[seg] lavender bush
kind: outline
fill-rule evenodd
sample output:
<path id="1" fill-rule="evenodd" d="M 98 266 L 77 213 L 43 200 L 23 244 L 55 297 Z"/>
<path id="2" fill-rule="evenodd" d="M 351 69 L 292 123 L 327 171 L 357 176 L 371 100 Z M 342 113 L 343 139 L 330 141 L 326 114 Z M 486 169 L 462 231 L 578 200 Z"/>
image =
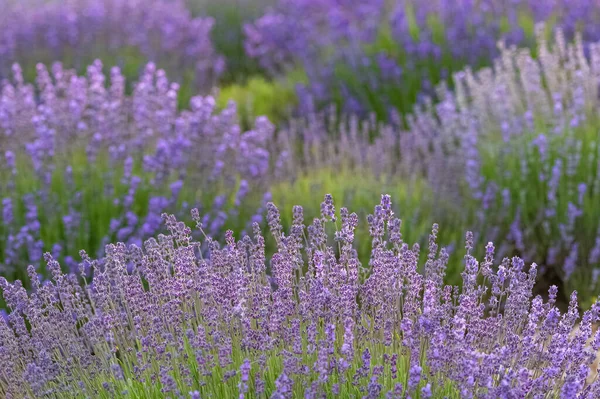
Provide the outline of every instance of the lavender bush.
<path id="1" fill-rule="evenodd" d="M 222 112 L 216 112 L 214 99 L 210 97 L 193 97 L 187 109 L 178 111 L 177 104 L 179 85 L 168 80 L 164 71 L 149 63 L 129 96 L 124 93 L 125 79 L 118 68 L 112 68 L 108 77 L 103 73 L 102 64 L 98 61 L 89 67 L 84 77 L 55 63 L 50 72 L 40 63 L 35 86 L 25 82 L 19 66 L 13 66 L 13 78 L 3 82 L 0 92 L 0 189 L 2 193 L 0 236 L 0 269 L 3 276 L 23 275 L 27 264 L 39 265 L 44 251 L 50 251 L 74 271 L 76 254 L 81 248 L 101 256 L 105 244 L 116 240 L 141 245 L 141 241 L 156 234 L 161 226 L 160 213 L 180 211 L 200 206 L 208 232 L 216 236 L 225 224 L 243 230 L 237 221 L 250 220 L 255 211 L 259 217 L 270 161 L 267 146 L 273 134 L 273 127 L 266 118 L 258 118 L 254 130 L 243 132 L 238 125 L 235 104 L 231 103 Z"/>
<path id="2" fill-rule="evenodd" d="M 454 76 L 455 93 L 439 87 L 441 103 L 420 110 L 409 120 L 413 129 L 401 139 L 405 163 L 412 166 L 419 165 L 432 180 L 432 187 L 440 192 L 452 190 L 476 216 L 479 226 L 488 226 L 483 240 L 499 240 L 504 243 L 500 253 L 517 252 L 527 260 L 536 259 L 549 274 L 549 279 L 571 283 L 588 296 L 596 292 L 600 248 L 599 227 L 600 152 L 597 119 L 600 54 L 598 44 L 590 44 L 590 58 L 586 57 L 581 38 L 569 46 L 559 30 L 552 50 L 540 34 L 538 59 L 534 60 L 527 50 L 503 48 L 493 68 L 474 72 L 468 69 Z M 455 184 L 458 175 L 463 186 Z"/>
<path id="3" fill-rule="evenodd" d="M 22 64 L 31 77 L 35 74 L 35 65 L 39 62 L 49 63 L 59 60 L 68 66 L 82 70 L 96 58 L 102 57 L 105 62 L 113 62 L 126 69 L 128 77 L 135 77 L 148 61 L 152 61 L 168 71 L 173 79 L 194 86 L 205 93 L 212 88 L 224 68 L 224 59 L 214 51 L 210 34 L 215 20 L 208 18 L 193 18 L 184 0 L 152 0 L 148 1 L 132 0 L 25 0 L 6 4 L 0 17 L 0 78 L 8 76 L 13 63 L 18 62 Z"/>
<path id="4" fill-rule="evenodd" d="M 308 83 L 299 93 L 304 109 L 335 102 L 347 112 L 363 113 L 375 111 L 380 118 L 388 119 L 390 109 L 399 109 L 403 112 L 409 112 L 415 102 L 425 94 L 431 94 L 436 83 L 467 65 L 475 67 L 488 64 L 499 54 L 496 44 L 499 39 L 523 46 L 533 45 L 535 22 L 546 22 L 562 29 L 568 38 L 573 38 L 576 31 L 581 30 L 586 43 L 600 40 L 600 31 L 597 24 L 600 10 L 595 2 L 590 0 L 566 1 L 467 1 L 457 2 L 442 0 L 426 2 L 407 0 L 382 1 L 280 0 L 278 4 L 253 23 L 246 27 L 246 48 L 249 55 L 258 59 L 263 67 L 276 74 L 292 65 L 301 65 L 310 78 Z"/>
<path id="5" fill-rule="evenodd" d="M 431 226 L 437 218 L 443 226 L 453 227 L 439 232 L 438 239 L 447 244 L 446 248 L 449 258 L 445 279 L 446 284 L 460 284 L 462 271 L 461 262 L 462 254 L 460 248 L 464 239 L 464 234 L 453 229 L 474 225 L 467 220 L 468 214 L 459 205 L 436 193 L 423 178 L 410 180 L 397 175 L 385 175 L 377 176 L 369 171 L 353 169 L 321 169 L 300 174 L 296 179 L 284 181 L 271 185 L 272 200 L 291 209 L 293 203 L 309 203 L 311 198 L 320 198 L 329 191 L 340 202 L 350 204 L 361 219 L 366 218 L 373 208 L 368 205 L 378 201 L 377 189 L 390 193 L 395 200 L 393 210 L 404 215 L 403 237 L 405 241 L 427 245 Z M 358 257 L 363 262 L 368 262 L 371 250 L 369 241 L 358 239 L 355 243 Z M 304 206 L 305 219 L 309 220 L 320 215 L 320 208 L 313 206 Z M 369 228 L 365 223 L 357 227 L 355 234 L 358 237 L 369 237 Z M 291 226 L 293 222 L 293 215 L 284 213 L 281 217 L 282 225 Z M 269 250 L 273 240 L 267 240 Z M 425 254 L 421 254 L 421 261 L 425 261 Z M 542 287 L 545 282 L 543 281 L 537 287 Z M 475 255 L 482 251 L 474 251 Z"/>
<path id="6" fill-rule="evenodd" d="M 33 267 L 28 268 L 34 289 L 29 295 L 19 281 L 12 283 L 0 278 L 0 288 L 11 310 L 5 319 L 0 319 L 0 391 L 6 398 L 31 397 L 265 397 L 278 398 L 335 396 L 377 398 L 489 398 L 528 397 L 595 398 L 600 394 L 600 382 L 591 366 L 600 347 L 600 332 L 593 333 L 593 324 L 599 321 L 599 303 L 579 317 L 576 292 L 572 294 L 568 312 L 562 313 L 555 307 L 556 287 L 550 289 L 548 302 L 532 295 L 538 266 L 526 268 L 521 258 L 506 258 L 495 266 L 493 244 L 487 244 L 483 260 L 473 258 L 473 234 L 467 233 L 462 288 L 443 285 L 448 255 L 437 243 L 438 225 L 432 227 L 426 263 L 418 265 L 419 245 L 411 247 L 403 241 L 399 221 L 391 210 L 390 196 L 384 196 L 368 220 L 372 250 L 368 265 L 362 265 L 353 246 L 358 217 L 343 207 L 337 212 L 330 195 L 321 203 L 322 214 L 306 227 L 301 207 L 294 207 L 294 224 L 288 233 L 283 232 L 278 209 L 268 204 L 268 222 L 278 250 L 270 259 L 264 253 L 264 238 L 256 225 L 253 237 L 236 241 L 231 231 L 223 247 L 210 238 L 193 240 L 190 229 L 170 215 L 162 215 L 170 233 L 147 240 L 142 249 L 136 245 L 110 244 L 103 262 L 92 260 L 83 251 L 79 277 L 64 274 L 50 254 L 45 255 L 54 280 L 42 286 Z M 203 257 L 201 247 L 209 247 L 209 257 Z M 201 224 L 197 210 L 192 215 Z M 87 283 L 90 271 L 95 278 Z"/>

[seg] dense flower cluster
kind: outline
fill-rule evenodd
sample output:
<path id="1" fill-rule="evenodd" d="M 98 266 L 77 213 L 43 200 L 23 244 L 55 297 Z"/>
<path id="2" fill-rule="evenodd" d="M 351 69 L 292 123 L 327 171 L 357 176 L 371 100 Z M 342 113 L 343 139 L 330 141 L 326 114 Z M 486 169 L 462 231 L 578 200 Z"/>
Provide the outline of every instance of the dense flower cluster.
<path id="1" fill-rule="evenodd" d="M 157 233 L 161 225 L 160 213 L 201 206 L 205 224 L 211 234 L 217 235 L 228 217 L 239 212 L 242 201 L 254 190 L 264 191 L 264 181 L 269 171 L 270 160 L 268 146 L 275 129 L 266 118 L 257 118 L 254 130 L 241 132 L 234 103 L 218 113 L 213 97 L 192 97 L 189 109 L 177 110 L 178 84 L 169 82 L 164 71 L 148 64 L 130 96 L 125 95 L 125 79 L 118 68 L 112 68 L 108 77 L 103 72 L 101 63 L 96 61 L 83 77 L 55 63 L 50 72 L 40 63 L 35 86 L 24 82 L 20 67 L 13 66 L 13 78 L 3 82 L 0 91 L 0 188 L 2 195 L 0 236 L 1 272 L 4 276 L 22 271 L 29 264 L 39 264 L 44 250 L 51 250 L 56 257 L 73 256 L 82 248 L 94 251 L 115 240 L 141 245 L 142 240 Z M 75 268 L 74 260 L 70 257 L 65 262 Z"/>
<path id="2" fill-rule="evenodd" d="M 314 102 L 326 104 L 333 100 L 342 100 L 346 111 L 354 112 L 377 111 L 385 116 L 391 106 L 408 111 L 419 95 L 432 92 L 433 85 L 466 65 L 476 66 L 488 62 L 498 55 L 497 41 L 502 39 L 511 44 L 528 45 L 533 42 L 533 23 L 552 20 L 555 27 L 561 28 L 570 39 L 577 30 L 582 30 L 585 43 L 600 40 L 600 30 L 597 25 L 600 11 L 593 0 L 528 1 L 457 1 L 438 0 L 434 1 L 404 0 L 384 1 L 280 0 L 277 5 L 256 21 L 246 27 L 246 48 L 249 55 L 258 59 L 264 67 L 275 73 L 290 65 L 302 65 L 309 77 L 309 83 L 300 93 L 306 106 Z"/>
<path id="3" fill-rule="evenodd" d="M 62 60 L 77 68 L 83 68 L 87 63 L 100 56 L 124 57 L 128 52 L 140 56 L 145 60 L 155 62 L 168 70 L 171 77 L 180 80 L 184 72 L 190 70 L 195 74 L 197 87 L 206 90 L 212 88 L 217 77 L 224 71 L 224 60 L 215 53 L 210 36 L 214 21 L 209 18 L 193 18 L 184 0 L 67 0 L 63 1 L 25 0 L 6 4 L 0 17 L 0 77 L 7 76 L 13 62 L 27 62 L 33 65 L 38 62 L 50 62 Z M 94 48 L 94 53 L 90 54 L 90 48 Z"/>
<path id="4" fill-rule="evenodd" d="M 360 263 L 353 245 L 359 217 L 342 207 L 337 213 L 330 195 L 321 204 L 321 216 L 305 226 L 302 207 L 294 207 L 294 222 L 289 232 L 283 232 L 277 207 L 268 204 L 268 223 L 278 249 L 270 259 L 265 256 L 265 239 L 255 225 L 254 238 L 247 236 L 237 242 L 229 231 L 224 247 L 207 237 L 202 243 L 191 238 L 191 229 L 171 216 L 162 215 L 170 233 L 147 240 L 143 246 L 117 244 L 108 246 L 106 259 L 100 263 L 82 253 L 79 275 L 64 275 L 50 253 L 45 256 L 54 281 L 41 285 L 33 267 L 29 268 L 34 292 L 28 294 L 19 283 L 0 279 L 0 289 L 11 311 L 0 323 L 0 393 L 9 398 L 49 395 L 56 397 L 115 397 L 140 394 L 179 397 L 247 397 L 320 397 L 328 392 L 345 397 L 388 398 L 420 397 L 485 398 L 533 397 L 596 398 L 600 395 L 600 382 L 591 366 L 600 347 L 600 332 L 593 334 L 593 324 L 600 320 L 600 303 L 579 316 L 575 292 L 565 314 L 555 308 L 556 286 L 550 289 L 548 302 L 532 294 L 538 266 L 526 267 L 521 258 L 505 258 L 496 266 L 492 242 L 487 244 L 483 260 L 473 258 L 473 235 L 467 232 L 462 287 L 445 286 L 443 281 L 449 254 L 437 244 L 438 225 L 433 225 L 425 265 L 419 266 L 419 245 L 411 247 L 402 240 L 401 223 L 391 210 L 390 196 L 384 196 L 368 219 L 372 251 L 368 266 Z M 89 271 L 94 281 L 86 283 Z"/>

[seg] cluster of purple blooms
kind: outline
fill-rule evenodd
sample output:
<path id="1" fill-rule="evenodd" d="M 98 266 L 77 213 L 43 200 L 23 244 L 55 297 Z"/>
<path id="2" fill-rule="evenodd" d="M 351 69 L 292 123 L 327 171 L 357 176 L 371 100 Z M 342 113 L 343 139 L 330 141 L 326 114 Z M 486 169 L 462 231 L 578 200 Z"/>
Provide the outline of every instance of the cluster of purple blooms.
<path id="1" fill-rule="evenodd" d="M 76 254 L 81 248 L 103 251 L 104 245 L 116 240 L 141 245 L 141 241 L 159 232 L 162 212 L 187 212 L 193 207 L 200 207 L 209 233 L 216 236 L 229 216 L 236 215 L 251 190 L 266 191 L 263 184 L 269 172 L 270 154 L 268 147 L 275 129 L 265 117 L 257 118 L 254 129 L 243 132 L 238 123 L 235 103 L 218 112 L 213 97 L 193 97 L 187 109 L 179 110 L 177 104 L 179 85 L 168 80 L 164 71 L 148 63 L 131 95 L 125 95 L 125 79 L 116 66 L 105 76 L 101 62 L 97 61 L 87 68 L 87 75 L 81 76 L 57 63 L 49 70 L 40 63 L 35 86 L 24 81 L 20 67 L 14 64 L 12 79 L 2 81 L 0 89 L 0 190 L 2 198 L 0 220 L 1 274 L 7 276 L 23 270 L 29 264 L 40 265 L 43 251 L 51 251 L 57 259 Z M 71 269 L 77 265 L 71 256 L 64 260 Z M 184 198 L 181 193 L 187 188 L 194 190 Z M 56 230 L 49 240 L 47 230 Z M 77 240 L 82 236 L 91 241 Z"/>
<path id="2" fill-rule="evenodd" d="M 593 365 L 600 343 L 600 332 L 593 333 L 593 327 L 600 319 L 600 303 L 579 316 L 576 292 L 571 295 L 568 310 L 563 314 L 555 305 L 557 289 L 551 286 L 547 301 L 532 294 L 538 266 L 526 267 L 521 258 L 504 258 L 498 265 L 494 260 L 494 245 L 488 242 L 482 260 L 473 257 L 474 236 L 467 232 L 462 287 L 443 285 L 449 253 L 437 244 L 438 225 L 433 226 L 424 265 L 419 264 L 420 246 L 405 243 L 389 197 L 385 194 L 368 219 L 372 250 L 368 265 L 361 264 L 354 248 L 358 216 L 343 207 L 337 212 L 330 195 L 321 204 L 321 215 L 306 226 L 301 207 L 294 207 L 290 232 L 284 232 L 277 207 L 268 203 L 268 223 L 278 250 L 270 257 L 265 256 L 265 240 L 256 224 L 253 235 L 237 241 L 229 230 L 223 247 L 207 236 L 201 243 L 191 237 L 191 229 L 171 215 L 162 215 L 170 234 L 149 239 L 142 245 L 109 244 L 105 260 L 97 262 L 83 252 L 78 274 L 65 275 L 50 253 L 45 255 L 53 280 L 42 285 L 33 267 L 28 268 L 33 289 L 29 294 L 18 280 L 13 284 L 0 277 L 0 289 L 11 312 L 0 323 L 0 394 L 7 398 L 34 397 L 118 397 L 143 393 L 172 397 L 225 397 L 318 398 L 330 393 L 346 397 L 381 398 L 435 397 L 470 398 L 599 398 L 600 383 Z M 198 211 L 192 210 L 192 217 L 202 226 Z"/>
<path id="3" fill-rule="evenodd" d="M 90 49 L 94 49 L 93 57 L 106 56 L 119 57 L 132 50 L 144 59 L 155 62 L 169 71 L 171 77 L 180 80 L 185 72 L 191 70 L 196 76 L 196 87 L 203 90 L 210 90 L 224 69 L 224 59 L 215 52 L 210 35 L 214 22 L 211 18 L 193 18 L 184 0 L 62 0 L 58 1 L 36 0 L 18 1 L 9 1 L 3 8 L 0 18 L 0 78 L 9 74 L 12 63 L 17 62 L 33 65 L 38 62 L 52 62 L 56 60 L 68 60 L 71 67 L 84 68 L 90 61 Z"/>
<path id="4" fill-rule="evenodd" d="M 511 44 L 526 46 L 532 44 L 533 38 L 528 26 L 538 22 L 552 21 L 554 27 L 561 28 L 568 38 L 573 38 L 577 30 L 582 31 L 585 43 L 600 40 L 600 30 L 597 23 L 600 11 L 594 0 L 577 0 L 539 1 L 535 0 L 497 1 L 459 1 L 437 0 L 424 3 L 418 0 L 369 1 L 345 0 L 279 0 L 279 2 L 253 23 L 246 26 L 246 48 L 248 55 L 259 60 L 263 67 L 275 74 L 291 66 L 301 65 L 307 73 L 309 82 L 299 93 L 302 105 L 307 107 L 330 102 L 334 92 L 343 98 L 346 111 L 360 113 L 370 112 L 369 101 L 383 102 L 384 106 L 392 107 L 400 95 L 418 81 L 419 90 L 431 94 L 434 84 L 466 65 L 477 65 L 488 62 L 499 54 L 496 44 L 498 40 L 504 40 Z"/>

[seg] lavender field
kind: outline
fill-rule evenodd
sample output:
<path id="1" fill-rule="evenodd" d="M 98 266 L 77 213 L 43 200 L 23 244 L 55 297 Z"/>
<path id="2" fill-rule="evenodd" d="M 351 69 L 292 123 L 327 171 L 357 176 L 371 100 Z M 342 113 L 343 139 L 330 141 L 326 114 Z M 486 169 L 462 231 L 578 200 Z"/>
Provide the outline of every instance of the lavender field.
<path id="1" fill-rule="evenodd" d="M 600 2 L 587 0 L 0 0 L 0 398 L 179 398 L 544 399 L 600 399 Z"/>

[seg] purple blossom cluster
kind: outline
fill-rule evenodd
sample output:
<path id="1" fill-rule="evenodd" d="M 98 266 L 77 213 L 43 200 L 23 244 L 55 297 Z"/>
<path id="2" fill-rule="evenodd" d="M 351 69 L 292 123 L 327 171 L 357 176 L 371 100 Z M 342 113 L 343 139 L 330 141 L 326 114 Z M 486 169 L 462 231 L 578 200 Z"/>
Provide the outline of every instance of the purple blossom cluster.
<path id="1" fill-rule="evenodd" d="M 316 104 L 328 104 L 336 94 L 344 100 L 345 110 L 351 112 L 372 111 L 375 103 L 387 108 L 400 105 L 403 111 L 408 111 L 413 104 L 399 104 L 399 97 L 406 101 L 405 94 L 416 87 L 418 91 L 410 95 L 433 94 L 434 84 L 467 65 L 475 66 L 488 63 L 499 54 L 496 44 L 499 40 L 522 46 L 532 45 L 533 39 L 531 29 L 534 23 L 552 21 L 554 27 L 561 29 L 569 39 L 581 30 L 585 43 L 600 40 L 600 31 L 596 22 L 600 16 L 600 9 L 594 0 L 518 1 L 459 1 L 437 0 L 424 3 L 417 0 L 372 1 L 366 2 L 350 0 L 281 0 L 254 23 L 246 26 L 246 48 L 248 55 L 259 60 L 262 66 L 273 73 L 277 73 L 291 65 L 303 67 L 309 78 L 308 84 L 299 91 L 302 105 L 309 109 Z"/>
<path id="2" fill-rule="evenodd" d="M 0 88 L 0 191 L 2 195 L 0 234 L 2 238 L 0 269 L 4 276 L 23 270 L 29 264 L 39 265 L 44 251 L 52 250 L 54 257 L 64 259 L 71 268 L 77 267 L 72 257 L 80 250 L 75 245 L 102 252 L 104 245 L 116 240 L 141 245 L 143 240 L 156 234 L 161 227 L 161 213 L 166 212 L 186 212 L 192 207 L 201 207 L 203 222 L 216 237 L 228 217 L 237 214 L 247 196 L 257 189 L 262 196 L 270 164 L 269 144 L 275 129 L 265 117 L 257 117 L 254 129 L 245 132 L 240 129 L 234 102 L 219 112 L 212 97 L 193 97 L 187 109 L 179 110 L 177 104 L 179 85 L 168 80 L 165 71 L 151 63 L 147 65 L 130 95 L 125 94 L 125 79 L 116 66 L 106 76 L 100 61 L 95 61 L 83 77 L 57 63 L 49 70 L 40 63 L 35 85 L 24 82 L 20 66 L 14 64 L 12 78 L 3 81 Z"/>
<path id="3" fill-rule="evenodd" d="M 211 89 L 224 68 L 224 59 L 215 53 L 210 36 L 214 21 L 210 18 L 193 18 L 184 0 L 68 0 L 64 1 L 27 0 L 7 3 L 0 17 L 0 77 L 7 76 L 13 62 L 34 64 L 38 62 L 50 62 L 62 60 L 79 69 L 91 62 L 89 49 L 94 48 L 94 58 L 100 55 L 118 57 L 133 50 L 146 61 L 154 61 L 167 70 L 173 78 L 181 79 L 185 71 L 192 70 L 196 77 L 196 87 L 205 90 Z"/>
<path id="4" fill-rule="evenodd" d="M 592 365 L 600 348 L 600 332 L 593 333 L 593 326 L 600 320 L 600 303 L 579 316 L 576 292 L 572 294 L 568 309 L 564 314 L 556 306 L 557 287 L 551 287 L 546 301 L 532 294 L 538 266 L 526 267 L 521 258 L 505 258 L 496 264 L 493 244 L 489 243 L 481 260 L 474 258 L 474 235 L 467 232 L 462 287 L 443 285 L 449 253 L 436 242 L 440 227 L 433 225 L 424 265 L 419 264 L 420 247 L 403 242 L 389 196 L 384 196 L 368 219 L 372 254 L 363 266 L 354 249 L 358 216 L 344 208 L 338 210 L 328 195 L 321 206 L 322 216 L 305 225 L 302 208 L 294 207 L 294 223 L 286 233 L 281 225 L 278 208 L 268 204 L 268 222 L 278 250 L 270 257 L 265 256 L 265 239 L 256 225 L 253 234 L 237 241 L 229 230 L 223 247 L 207 236 L 203 243 L 192 238 L 190 229 L 170 215 L 162 215 L 170 234 L 149 239 L 142 245 L 108 244 L 105 261 L 99 262 L 81 253 L 80 276 L 63 274 L 57 261 L 49 254 L 44 255 L 54 279 L 42 285 L 32 266 L 29 271 L 33 292 L 27 293 L 19 280 L 11 284 L 0 277 L 0 289 L 11 311 L 0 323 L 0 392 L 5 398 L 30 397 L 127 396 L 141 386 L 145 394 L 196 398 L 216 395 L 277 398 L 339 396 L 373 398 L 443 397 L 462 398 L 505 398 L 526 397 L 597 398 L 600 394 L 600 382 Z M 197 249 L 203 245 L 209 246 L 209 257 Z M 93 271 L 93 282 L 87 282 L 88 269 Z"/>

